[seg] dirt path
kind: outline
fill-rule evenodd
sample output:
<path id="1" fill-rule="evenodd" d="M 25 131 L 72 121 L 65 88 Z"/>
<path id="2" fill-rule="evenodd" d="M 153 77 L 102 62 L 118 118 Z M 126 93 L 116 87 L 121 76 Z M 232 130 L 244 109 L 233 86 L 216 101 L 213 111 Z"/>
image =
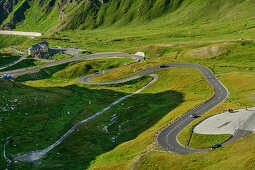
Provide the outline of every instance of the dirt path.
<path id="1" fill-rule="evenodd" d="M 20 154 L 12 155 L 13 159 L 17 161 L 31 162 L 35 164 L 33 165 L 39 165 L 42 160 L 43 157 L 51 150 L 57 146 L 62 143 L 62 141 L 66 139 L 70 134 L 80 126 L 85 123 L 95 118 L 111 108 L 115 105 L 119 103 L 125 99 L 139 93 L 149 86 L 154 83 L 158 80 L 158 76 L 155 74 L 151 74 L 149 75 L 153 77 L 153 80 L 139 90 L 133 93 L 127 95 L 119 99 L 111 104 L 107 107 L 98 112 L 86 119 L 76 124 L 67 132 L 58 140 L 53 144 L 46 148 L 42 150 L 40 150 L 29 152 L 24 154 Z"/>
<path id="2" fill-rule="evenodd" d="M 7 162 L 7 165 L 6 170 L 8 170 L 8 168 L 10 165 L 12 161 L 6 156 L 6 143 L 7 145 L 9 141 L 7 141 L 4 145 L 3 155 Z"/>

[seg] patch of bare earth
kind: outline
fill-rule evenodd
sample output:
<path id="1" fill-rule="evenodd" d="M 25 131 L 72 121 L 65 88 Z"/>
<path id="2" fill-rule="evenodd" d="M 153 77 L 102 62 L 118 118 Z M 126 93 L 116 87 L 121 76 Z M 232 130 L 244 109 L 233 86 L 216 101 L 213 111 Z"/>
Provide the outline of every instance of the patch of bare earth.
<path id="1" fill-rule="evenodd" d="M 186 53 L 186 57 L 199 58 L 210 58 L 218 56 L 224 54 L 226 51 L 226 49 L 222 47 L 218 46 L 206 46 L 208 47 L 204 47 L 191 50 Z"/>

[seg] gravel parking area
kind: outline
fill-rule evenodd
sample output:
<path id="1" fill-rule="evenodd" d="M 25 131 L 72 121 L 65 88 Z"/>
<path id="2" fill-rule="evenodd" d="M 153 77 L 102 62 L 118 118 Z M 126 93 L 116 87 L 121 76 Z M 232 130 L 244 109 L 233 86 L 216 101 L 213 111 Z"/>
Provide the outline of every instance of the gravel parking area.
<path id="1" fill-rule="evenodd" d="M 227 111 L 227 112 L 220 114 L 215 115 L 206 119 L 199 124 L 194 128 L 194 132 L 200 134 L 230 134 L 234 135 L 235 131 L 239 129 L 242 130 L 252 131 L 255 132 L 255 107 L 251 107 L 253 108 L 235 110 L 231 113 Z"/>

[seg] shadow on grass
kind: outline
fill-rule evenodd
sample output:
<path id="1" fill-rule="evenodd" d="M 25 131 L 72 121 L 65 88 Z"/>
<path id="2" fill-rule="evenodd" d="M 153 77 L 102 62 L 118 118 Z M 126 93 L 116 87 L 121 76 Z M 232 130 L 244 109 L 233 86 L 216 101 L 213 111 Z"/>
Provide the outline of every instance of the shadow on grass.
<path id="1" fill-rule="evenodd" d="M 6 65 L 12 62 L 17 60 L 17 58 L 18 60 L 20 56 L 14 55 L 10 53 L 0 53 L 0 69 L 2 65 L 3 66 Z"/>
<path id="2" fill-rule="evenodd" d="M 101 61 L 91 61 L 87 60 L 89 61 L 75 61 L 54 66 L 42 69 L 37 72 L 27 74 L 19 76 L 14 80 L 21 82 L 30 81 L 42 80 L 52 78 L 63 80 L 64 79 L 71 79 L 76 78 L 93 73 L 118 67 L 122 65 L 122 63 L 116 63 Z"/>
<path id="3" fill-rule="evenodd" d="M 111 110 L 104 113 L 93 120 L 88 122 L 80 127 L 78 131 L 75 132 L 68 138 L 54 151 L 48 154 L 48 158 L 41 164 L 42 168 L 85 169 L 89 167 L 90 162 L 94 160 L 97 156 L 110 151 L 120 144 L 134 139 L 143 132 L 150 128 L 183 101 L 183 95 L 174 91 L 167 91 L 156 94 L 138 94 L 123 101 L 124 105 L 120 104 L 111 109 Z M 101 100 L 104 101 L 103 97 Z"/>
<path id="4" fill-rule="evenodd" d="M 46 79 L 51 78 L 53 74 L 61 70 L 66 68 L 70 63 L 64 63 L 66 64 L 62 64 L 46 68 L 39 70 L 38 72 L 26 74 L 24 75 L 22 75 L 16 78 L 15 80 L 20 82 L 31 81 Z"/>
<path id="5" fill-rule="evenodd" d="M 145 131 L 156 123 L 183 101 L 183 95 L 175 91 L 167 91 L 154 94 L 147 93 L 143 94 L 138 94 L 126 99 L 121 103 L 92 120 L 82 125 L 58 146 L 49 152 L 37 169 L 48 169 L 57 168 L 64 169 L 85 169 L 89 167 L 90 162 L 100 155 L 110 151 L 120 144 L 134 139 L 140 134 Z M 65 133 L 75 124 L 83 120 L 101 110 L 109 105 L 113 102 L 128 94 L 106 89 L 90 89 L 73 85 L 62 88 L 60 89 L 70 91 L 71 94 L 65 95 L 61 91 L 54 94 L 60 97 L 64 95 L 64 99 L 57 101 L 53 106 L 48 100 L 43 100 L 35 107 L 33 109 L 29 108 L 23 112 L 29 112 L 29 116 L 18 116 L 15 111 L 8 112 L 12 119 L 8 119 L 8 128 L 1 138 L 5 139 L 10 136 L 14 136 L 13 137 L 7 147 L 9 156 L 15 153 L 26 152 L 43 149 L 54 143 L 58 139 Z M 11 164 L 11 168 L 26 169 L 33 169 L 33 165 L 28 163 Z M 33 90 L 37 90 L 41 93 L 53 93 L 57 88 L 33 88 Z M 19 95 L 26 95 L 26 90 L 28 94 L 32 87 L 22 88 L 22 94 L 20 91 Z M 23 105 L 33 105 L 32 101 L 23 102 Z M 128 84 L 136 84 L 134 80 Z M 20 124 L 16 126 L 11 126 L 18 122 Z M 15 93 L 19 91 L 16 86 Z M 47 101 L 49 106 L 45 107 Z M 91 104 L 87 104 L 90 100 Z M 67 114 L 69 112 L 72 114 Z"/>
<path id="6" fill-rule="evenodd" d="M 8 71 L 20 69 L 30 67 L 36 66 L 36 64 L 34 64 L 34 61 L 37 61 L 34 59 L 25 59 L 11 66 L 1 70 L 1 72 L 6 71 Z"/>

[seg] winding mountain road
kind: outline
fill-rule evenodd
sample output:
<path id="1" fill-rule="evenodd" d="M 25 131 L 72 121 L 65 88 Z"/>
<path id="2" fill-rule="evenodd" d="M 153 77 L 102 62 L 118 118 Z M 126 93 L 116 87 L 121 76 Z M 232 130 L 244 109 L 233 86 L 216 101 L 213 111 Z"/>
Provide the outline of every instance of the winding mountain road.
<path id="1" fill-rule="evenodd" d="M 162 67 L 158 66 L 153 67 L 140 72 L 129 77 L 117 80 L 105 82 L 92 82 L 87 79 L 100 75 L 103 73 L 91 74 L 77 79 L 80 83 L 89 84 L 96 84 L 100 85 L 109 84 L 120 83 L 132 80 L 152 73 L 157 70 L 168 68 L 181 67 L 189 67 L 194 68 L 200 71 L 204 76 L 213 89 L 214 90 L 214 94 L 210 99 L 206 101 L 202 104 L 194 108 L 186 113 L 181 117 L 172 123 L 161 130 L 157 135 L 156 139 L 160 147 L 170 152 L 178 154 L 187 154 L 207 150 L 210 148 L 201 149 L 197 149 L 189 148 L 180 144 L 177 139 L 178 134 L 186 127 L 196 119 L 189 117 L 193 114 L 200 116 L 213 108 L 222 102 L 228 97 L 229 93 L 225 86 L 219 81 L 209 69 L 205 67 L 200 65 L 181 63 L 176 63 L 172 64 L 167 64 Z M 229 143 L 242 138 L 253 133 L 251 131 L 241 130 L 237 130 L 232 138 L 222 144 L 223 145 L 229 144 Z M 109 70 L 104 73 L 106 73 L 113 70 Z"/>
<path id="2" fill-rule="evenodd" d="M 0 69 L 2 69 L 13 65 L 19 62 L 24 59 L 25 59 L 26 53 L 27 55 L 27 50 L 26 50 L 23 52 L 21 52 L 12 47 L 10 47 L 13 51 L 20 54 L 21 55 L 20 58 L 16 59 L 18 60 L 12 61 L 12 62 L 2 66 L 0 66 Z"/>
<path id="3" fill-rule="evenodd" d="M 208 100 L 199 106 L 193 109 L 185 114 L 177 120 L 163 129 L 157 136 L 157 141 L 160 147 L 168 151 L 179 154 L 185 154 L 197 152 L 202 151 L 207 149 L 194 149 L 186 147 L 182 145 L 178 142 L 177 137 L 181 130 L 182 130 L 192 122 L 195 118 L 190 118 L 190 115 L 195 114 L 200 116 L 214 107 L 225 100 L 228 96 L 228 91 L 222 84 L 213 74 L 208 68 L 199 65 L 191 64 L 179 63 L 174 64 L 167 64 L 162 67 L 158 66 L 150 68 L 133 75 L 129 77 L 113 81 L 103 82 L 91 82 L 87 79 L 97 76 L 102 74 L 101 73 L 88 75 L 77 79 L 80 83 L 89 84 L 109 84 L 120 83 L 135 79 L 145 75 L 151 74 L 153 72 L 157 70 L 168 68 L 179 67 L 189 67 L 197 69 L 202 73 L 214 90 L 214 95 Z"/>
<path id="4" fill-rule="evenodd" d="M 142 61 L 144 60 L 144 57 L 135 55 L 122 53 L 118 52 L 107 52 L 105 53 L 100 53 L 88 55 L 83 56 L 79 57 L 75 57 L 64 60 L 62 60 L 50 63 L 50 64 L 38 66 L 30 68 L 23 69 L 10 71 L 5 72 L 1 72 L 0 75 L 1 76 L 5 75 L 3 74 L 9 74 L 13 76 L 11 77 L 15 77 L 24 74 L 26 74 L 38 71 L 41 69 L 42 69 L 58 65 L 67 63 L 76 61 L 80 61 L 92 59 L 95 59 L 103 57 L 108 57 L 117 56 L 128 57 Z"/>
<path id="5" fill-rule="evenodd" d="M 194 149 L 183 146 L 178 142 L 177 138 L 178 134 L 194 120 L 194 118 L 190 118 L 190 115 L 194 114 L 201 115 L 213 108 L 222 102 L 227 98 L 229 94 L 227 89 L 222 84 L 213 74 L 209 69 L 205 67 L 200 65 L 181 63 L 175 63 L 173 64 L 167 64 L 163 66 L 157 66 L 147 69 L 123 79 L 105 82 L 91 82 L 87 79 L 103 74 L 102 73 L 98 73 L 85 76 L 78 78 L 77 81 L 81 83 L 88 84 L 99 84 L 97 85 L 120 83 L 128 81 L 147 75 L 151 75 L 154 71 L 167 68 L 182 67 L 189 67 L 197 69 L 202 73 L 212 87 L 214 91 L 214 95 L 210 99 L 186 113 L 181 117 L 166 127 L 158 133 L 157 137 L 157 141 L 160 147 L 170 152 L 178 154 L 185 154 L 203 151 L 204 149 Z M 58 61 L 50 64 L 31 68 L 0 73 L 0 75 L 6 74 L 10 74 L 15 77 L 20 75 L 38 71 L 41 69 L 66 63 L 74 61 L 93 59 L 109 56 L 124 56 L 136 59 L 140 61 L 144 60 L 144 57 L 135 55 L 126 54 L 118 52 L 110 52 L 108 53 L 103 53 L 88 55 L 80 57 L 76 57 L 65 60 Z M 82 121 L 75 125 L 55 143 L 48 147 L 43 150 L 31 152 L 23 155 L 16 155 L 16 159 L 26 161 L 32 160 L 33 161 L 41 158 L 49 151 L 59 144 L 70 134 L 79 126 L 84 123 L 98 115 L 103 113 L 107 108 L 107 110 L 117 103 L 118 103 L 126 98 L 138 93 L 149 85 L 157 80 L 157 76 L 153 74 L 154 78 L 154 81 L 150 83 L 140 90 L 134 93 L 128 95 L 120 99 L 101 111 L 97 113 L 93 116 L 87 119 Z M 225 144 L 241 138 L 250 134 L 245 131 L 238 131 L 229 141 L 225 142 Z M 113 69 L 105 71 L 105 73 L 113 70 Z"/>

